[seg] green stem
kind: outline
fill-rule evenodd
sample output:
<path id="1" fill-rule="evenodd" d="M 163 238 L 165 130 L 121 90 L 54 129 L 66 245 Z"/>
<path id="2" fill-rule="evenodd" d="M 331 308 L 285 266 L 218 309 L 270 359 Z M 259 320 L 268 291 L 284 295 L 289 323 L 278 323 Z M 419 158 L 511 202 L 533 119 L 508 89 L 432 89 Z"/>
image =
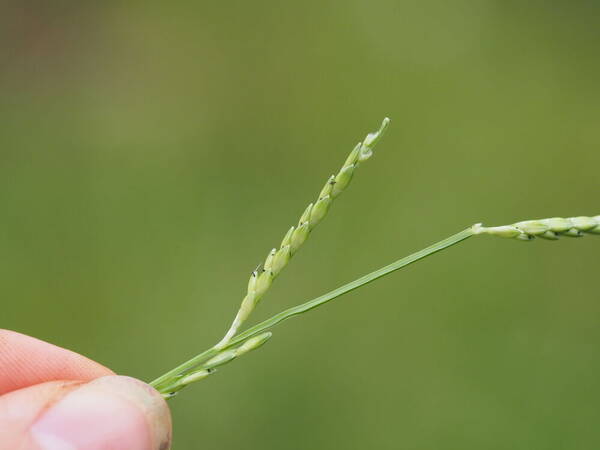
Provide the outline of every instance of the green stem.
<path id="1" fill-rule="evenodd" d="M 278 324 L 292 317 L 305 313 L 334 299 L 426 257 L 460 242 L 474 235 L 473 228 L 471 227 L 450 237 L 377 270 L 321 296 L 300 305 L 287 309 L 233 337 L 224 348 L 211 348 L 184 363 L 153 381 L 149 383 L 160 391 L 161 386 L 173 378 L 197 367 L 202 363 L 225 349 L 238 345 L 250 338 L 266 331 Z"/>
<path id="2" fill-rule="evenodd" d="M 461 241 L 465 240 L 473 235 L 471 227 L 446 239 L 377 270 L 321 296 L 300 305 L 287 309 L 241 333 L 232 339 L 231 345 L 236 345 L 255 335 L 259 334 L 292 317 L 309 311 L 347 293 L 365 285 L 406 266 L 437 252 L 456 244 Z"/>

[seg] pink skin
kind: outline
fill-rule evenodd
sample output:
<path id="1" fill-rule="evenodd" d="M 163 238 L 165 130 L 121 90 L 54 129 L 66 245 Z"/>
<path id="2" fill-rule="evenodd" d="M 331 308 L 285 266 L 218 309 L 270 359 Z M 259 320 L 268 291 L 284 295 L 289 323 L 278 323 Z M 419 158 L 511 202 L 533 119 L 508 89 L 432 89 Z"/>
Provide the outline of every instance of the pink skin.
<path id="1" fill-rule="evenodd" d="M 103 449 L 126 450 L 165 450 L 170 448 L 171 422 L 169 410 L 159 393 L 148 385 L 136 379 L 114 375 L 110 370 L 84 357 L 27 336 L 0 329 L 0 395 L 0 433 L 0 450 L 16 449 L 29 450 L 99 450 Z"/>

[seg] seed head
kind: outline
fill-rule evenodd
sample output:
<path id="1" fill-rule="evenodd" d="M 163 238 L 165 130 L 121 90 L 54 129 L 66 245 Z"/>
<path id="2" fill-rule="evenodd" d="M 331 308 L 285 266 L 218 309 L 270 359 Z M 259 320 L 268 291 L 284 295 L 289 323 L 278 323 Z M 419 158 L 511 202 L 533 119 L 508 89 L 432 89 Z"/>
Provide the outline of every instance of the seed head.
<path id="1" fill-rule="evenodd" d="M 521 240 L 531 240 L 537 237 L 549 240 L 557 240 L 560 236 L 573 237 L 583 237 L 586 233 L 595 234 L 600 234 L 600 216 L 591 217 L 583 216 L 569 218 L 559 218 L 557 217 L 544 219 L 523 221 L 510 225 L 494 227 L 484 227 L 479 224 L 472 226 L 473 234 L 488 234 L 500 237 L 509 238 L 515 238 Z"/>
<path id="2" fill-rule="evenodd" d="M 223 339 L 217 344 L 217 348 L 224 348 L 240 327 L 269 288 L 273 280 L 287 264 L 289 260 L 299 249 L 303 245 L 310 233 L 324 218 L 329 210 L 332 201 L 344 191 L 350 183 L 357 167 L 372 156 L 372 149 L 380 138 L 391 121 L 386 117 L 377 131 L 367 135 L 363 142 L 359 142 L 350 153 L 340 171 L 328 179 L 314 203 L 309 204 L 302 214 L 296 227 L 291 227 L 282 240 L 279 250 L 272 250 L 268 255 L 264 263 L 264 271 L 257 270 L 252 273 L 248 285 L 247 293 L 233 323 Z"/>

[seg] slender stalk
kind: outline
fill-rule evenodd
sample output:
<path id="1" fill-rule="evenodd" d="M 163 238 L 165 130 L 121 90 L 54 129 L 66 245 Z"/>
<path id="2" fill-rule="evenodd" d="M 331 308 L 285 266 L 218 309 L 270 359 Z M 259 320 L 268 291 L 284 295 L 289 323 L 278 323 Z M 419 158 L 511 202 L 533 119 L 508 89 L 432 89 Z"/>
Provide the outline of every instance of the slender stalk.
<path id="1" fill-rule="evenodd" d="M 334 299 L 426 257 L 458 243 L 474 235 L 473 228 L 471 227 L 450 237 L 377 270 L 321 296 L 300 305 L 287 309 L 235 336 L 223 347 L 215 346 L 203 352 L 151 382 L 150 384 L 164 394 L 169 394 L 169 387 L 173 384 L 172 380 L 180 378 L 191 371 L 202 370 L 201 365 L 225 350 L 243 343 L 253 337 L 261 334 L 287 319 L 302 314 L 327 303 Z"/>
<path id="2" fill-rule="evenodd" d="M 462 231 L 439 242 L 388 265 L 316 298 L 300 305 L 287 309 L 239 334 L 231 341 L 231 345 L 235 345 L 263 332 L 272 328 L 276 325 L 292 317 L 302 314 L 325 304 L 336 298 L 361 287 L 424 258 L 456 244 L 474 235 L 471 227 Z"/>

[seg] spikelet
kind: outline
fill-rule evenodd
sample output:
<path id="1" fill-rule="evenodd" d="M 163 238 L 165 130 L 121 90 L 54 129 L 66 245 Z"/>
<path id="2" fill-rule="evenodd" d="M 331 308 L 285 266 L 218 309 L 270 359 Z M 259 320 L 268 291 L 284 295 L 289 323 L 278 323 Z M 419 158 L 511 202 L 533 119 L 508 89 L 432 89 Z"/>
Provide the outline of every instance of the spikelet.
<path id="1" fill-rule="evenodd" d="M 163 398 L 168 399 L 172 398 L 177 395 L 179 391 L 190 384 L 204 379 L 217 371 L 214 369 L 208 369 L 202 368 L 202 369 L 191 371 L 184 375 L 180 375 L 173 378 L 170 383 L 164 386 L 160 387 L 159 391 L 163 397 Z"/>

